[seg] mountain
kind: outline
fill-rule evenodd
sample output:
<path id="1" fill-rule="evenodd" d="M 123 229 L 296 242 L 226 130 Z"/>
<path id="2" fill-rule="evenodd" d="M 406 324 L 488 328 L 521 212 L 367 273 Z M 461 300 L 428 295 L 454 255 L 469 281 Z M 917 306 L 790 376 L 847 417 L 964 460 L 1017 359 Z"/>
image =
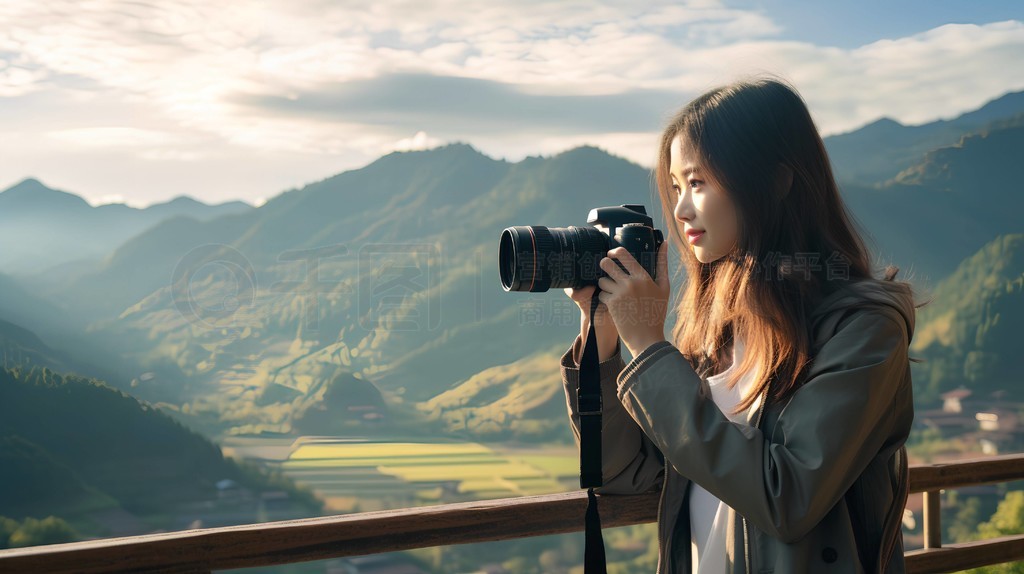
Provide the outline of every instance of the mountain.
<path id="1" fill-rule="evenodd" d="M 571 430 L 563 421 L 566 410 L 565 396 L 559 373 L 551 365 L 556 365 L 565 349 L 557 347 L 550 351 L 536 353 L 507 365 L 499 365 L 486 369 L 433 398 L 418 405 L 419 410 L 427 414 L 430 420 L 442 422 L 448 433 L 464 433 L 478 440 L 498 441 L 511 440 L 524 441 L 549 440 L 559 442 L 572 442 Z"/>
<path id="2" fill-rule="evenodd" d="M 0 366 L 10 368 L 19 365 L 34 365 L 62 371 L 69 370 L 65 362 L 67 358 L 61 353 L 50 348 L 33 333 L 19 326 L 0 319 Z"/>
<path id="3" fill-rule="evenodd" d="M 49 188 L 37 180 L 30 178 L 0 192 L 0 245 L 7 247 L 0 250 L 0 271 L 22 275 L 37 273 L 57 265 L 100 258 L 128 239 L 160 221 L 175 216 L 189 217 L 201 220 L 210 220 L 221 216 L 251 210 L 249 205 L 236 201 L 211 206 L 187 197 L 180 197 L 168 202 L 139 209 L 120 204 L 112 204 L 93 207 L 77 195 Z"/>
<path id="4" fill-rule="evenodd" d="M 250 210 L 253 206 L 241 201 L 230 201 L 218 204 L 210 205 L 187 196 L 179 196 L 166 202 L 153 204 L 139 211 L 159 220 L 177 216 L 189 217 L 199 220 L 211 220 L 226 215 L 245 212 Z"/>
<path id="5" fill-rule="evenodd" d="M 498 280 L 497 244 L 502 228 L 515 225 L 582 226 L 591 207 L 638 202 L 654 208 L 647 170 L 592 147 L 579 148 L 550 158 L 531 158 L 515 164 L 490 159 L 469 146 L 457 144 L 434 150 L 391 154 L 365 167 L 278 196 L 257 209 L 207 222 L 178 218 L 164 221 L 117 249 L 99 268 L 68 283 L 55 297 L 94 314 L 90 332 L 144 371 L 158 373 L 132 389 L 146 397 L 149 388 L 191 385 L 182 397 L 206 396 L 232 412 L 219 422 L 194 420 L 211 437 L 241 425 L 250 431 L 288 432 L 323 395 L 324 385 L 341 369 L 377 387 L 388 402 L 392 424 L 426 424 L 413 407 L 496 364 L 509 364 L 544 347 L 570 341 L 578 323 L 560 289 L 547 294 L 504 293 Z M 525 323 L 530 308 L 545 308 L 546 323 Z M 267 396 L 289 397 L 286 410 L 266 408 Z M 183 412 L 191 400 L 180 400 Z"/>
<path id="6" fill-rule="evenodd" d="M 971 215 L 983 217 L 1006 216 L 1006 211 L 1016 211 L 1024 202 L 1015 191 L 1020 189 L 1024 174 L 1024 162 L 1020 161 L 1020 150 L 1024 148 L 1024 119 L 1018 124 L 964 135 L 957 144 L 932 150 L 925 155 L 923 161 L 901 172 L 894 180 L 895 184 L 925 186 L 937 192 L 962 192 L 969 189 L 985 190 L 996 195 L 974 203 L 975 210 Z M 1016 202 L 1008 205 L 1003 201 Z"/>
<path id="7" fill-rule="evenodd" d="M 379 390 L 372 383 L 360 379 L 341 369 L 325 386 L 321 396 L 312 396 L 305 409 L 293 418 L 292 426 L 294 431 L 309 435 L 337 435 L 366 434 L 374 427 L 389 426 L 387 405 Z M 271 404 L 282 401 L 269 396 L 285 388 L 279 386 L 266 389 L 261 399 L 264 404 Z"/>
<path id="8" fill-rule="evenodd" d="M 905 126 L 889 118 L 883 118 L 851 132 L 828 137 L 824 140 L 838 179 L 843 183 L 869 187 L 892 179 L 909 166 L 918 163 L 925 154 L 935 149 L 955 145 L 965 133 L 983 131 L 991 127 L 999 127 L 1000 122 L 1024 117 L 1024 91 L 1007 94 L 987 103 L 983 107 L 950 120 L 940 120 L 916 126 Z"/>
<path id="9" fill-rule="evenodd" d="M 0 368 L 21 369 L 43 368 L 53 371 L 101 380 L 111 387 L 124 391 L 133 391 L 140 381 L 132 378 L 140 374 L 130 362 L 109 350 L 85 333 L 75 334 L 70 332 L 59 338 L 60 346 L 48 344 L 34 332 L 17 324 L 0 319 Z M 181 388 L 155 385 L 147 385 L 138 390 L 137 397 L 152 402 L 169 401 L 178 403 L 181 399 Z M 70 345 L 74 352 L 66 352 L 64 345 Z M 146 378 L 154 377 L 154 373 L 146 373 Z"/>
<path id="10" fill-rule="evenodd" d="M 77 314 L 66 307 L 42 298 L 25 288 L 14 278 L 0 274 L 0 347 L 4 353 L 0 365 L 10 367 L 15 365 L 40 366 L 63 372 L 71 372 L 104 380 L 119 389 L 127 389 L 132 376 L 133 366 L 113 348 L 108 347 L 103 340 L 94 333 L 88 333 L 84 322 L 75 318 Z M 166 388 L 161 392 L 145 398 L 153 400 L 167 400 Z"/>
<path id="11" fill-rule="evenodd" d="M 539 440 L 557 437 L 549 423 L 565 406 L 541 374 L 578 331 L 579 311 L 557 288 L 547 293 L 505 293 L 498 282 L 498 239 L 503 228 L 516 225 L 583 226 L 591 207 L 629 203 L 646 204 L 659 229 L 665 223 L 647 170 L 591 146 L 548 157 L 533 157 L 514 163 L 489 158 L 468 145 L 456 144 L 432 150 L 389 154 L 368 165 L 277 196 L 258 208 L 205 221 L 184 217 L 167 218 L 119 246 L 100 262 L 77 268 L 46 294 L 86 322 L 90 340 L 116 352 L 133 370 L 131 392 L 147 398 L 161 394 L 164 407 L 206 434 L 323 432 L 366 419 L 331 420 L 331 413 L 378 413 L 387 424 L 367 423 L 359 431 L 440 432 Z M 887 179 L 842 186 L 843 197 L 872 244 L 875 265 L 891 262 L 924 291 L 957 270 L 957 265 L 999 236 L 1018 233 L 1020 165 L 1013 161 L 1024 149 L 1018 116 L 998 118 L 998 110 L 1015 110 L 1020 98 L 1013 96 L 943 125 L 983 125 L 892 164 L 895 171 Z M 885 151 L 893 140 L 924 146 L 921 129 L 889 124 L 874 146 Z M 339 398 L 347 394 L 378 397 L 384 404 L 350 404 Z M 867 144 L 871 129 L 857 135 Z M 504 420 L 506 435 L 494 426 Z"/>
<path id="12" fill-rule="evenodd" d="M 925 357 L 926 363 L 913 365 L 916 399 L 921 400 L 937 400 L 940 393 L 962 386 L 970 388 L 978 397 L 999 389 L 1008 392 L 1007 401 L 1024 401 L 1024 394 L 1019 384 L 1021 379 L 1019 331 L 1024 322 L 1024 233 L 1001 235 L 960 264 L 952 275 L 941 282 L 934 290 L 934 301 L 920 310 L 911 355 Z"/>
<path id="13" fill-rule="evenodd" d="M 1000 122 L 981 131 L 963 134 L 955 144 L 931 150 L 916 163 L 904 169 L 892 179 L 875 187 L 848 185 L 843 186 L 844 196 L 855 215 L 875 241 L 879 256 L 916 273 L 917 278 L 934 284 L 954 271 L 958 264 L 999 235 L 1022 231 L 1020 213 L 1024 212 L 1024 196 L 1021 183 L 1024 179 L 1024 163 L 1017 160 L 1024 151 L 1024 115 L 1020 121 Z"/>
<path id="14" fill-rule="evenodd" d="M 87 323 L 76 321 L 71 310 L 43 297 L 23 286 L 21 282 L 11 276 L 0 273 L 0 318 L 24 326 L 48 339 L 52 336 L 58 337 L 69 332 L 83 331 Z"/>
<path id="15" fill-rule="evenodd" d="M 54 513 L 92 531 L 97 527 L 89 522 L 93 513 L 120 508 L 135 515 L 148 516 L 165 528 L 172 526 L 167 515 L 178 511 L 184 505 L 217 499 L 216 482 L 227 478 L 255 491 L 288 487 L 225 458 L 218 447 L 170 418 L 166 413 L 97 381 L 73 375 L 61 375 L 44 368 L 0 368 L 0 464 L 5 470 L 0 476 L 0 513 L 19 520 L 26 516 L 41 517 Z M 291 486 L 295 498 L 310 506 L 310 513 L 318 512 L 316 500 Z"/>
<path id="16" fill-rule="evenodd" d="M 69 516 L 76 517 L 83 514 L 119 507 L 117 500 L 91 486 L 73 469 L 56 459 L 42 447 L 17 435 L 0 435 L 0 467 L 4 468 L 4 472 L 0 477 L 0 507 L 4 515 L 24 517 Z"/>

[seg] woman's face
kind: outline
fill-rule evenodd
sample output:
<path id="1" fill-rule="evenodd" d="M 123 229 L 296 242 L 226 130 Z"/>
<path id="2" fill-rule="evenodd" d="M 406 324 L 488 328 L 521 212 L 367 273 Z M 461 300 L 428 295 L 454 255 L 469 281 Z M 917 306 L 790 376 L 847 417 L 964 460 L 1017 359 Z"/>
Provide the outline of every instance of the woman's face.
<path id="1" fill-rule="evenodd" d="M 670 177 L 676 196 L 674 215 L 681 232 L 699 261 L 706 264 L 732 253 L 738 243 L 738 219 L 734 205 L 728 194 L 708 181 L 706 169 L 699 164 L 698 158 L 691 146 L 684 142 L 680 136 L 676 136 L 670 146 Z"/>

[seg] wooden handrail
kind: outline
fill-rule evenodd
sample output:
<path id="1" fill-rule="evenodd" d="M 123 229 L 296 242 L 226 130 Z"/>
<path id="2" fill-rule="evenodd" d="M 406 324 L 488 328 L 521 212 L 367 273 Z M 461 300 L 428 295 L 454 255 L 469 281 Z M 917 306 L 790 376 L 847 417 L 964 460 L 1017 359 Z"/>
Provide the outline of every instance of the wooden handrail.
<path id="1" fill-rule="evenodd" d="M 952 544 L 939 548 L 927 548 L 905 552 L 905 563 L 907 572 L 920 573 L 933 573 L 956 572 L 965 569 L 1024 560 L 1024 534 L 1017 534 L 986 540 Z"/>
<path id="2" fill-rule="evenodd" d="M 1024 453 L 1011 454 L 985 457 L 948 462 L 915 465 L 911 468 L 909 487 L 911 493 L 934 491 L 977 485 L 1005 482 L 1024 479 Z"/>
<path id="3" fill-rule="evenodd" d="M 394 510 L 162 533 L 6 550 L 0 550 L 0 572 L 76 572 L 87 573 L 125 571 L 207 572 L 211 570 L 273 565 L 388 552 L 453 544 L 463 544 L 574 532 L 581 530 L 587 503 L 585 490 L 566 493 L 459 503 Z M 600 508 L 603 527 L 614 527 L 650 522 L 656 520 L 659 492 L 649 494 L 602 497 Z"/>
<path id="4" fill-rule="evenodd" d="M 0 572 L 208 572 L 212 570 L 274 565 L 422 548 L 575 532 L 582 530 L 587 497 L 583 490 L 566 493 L 439 505 L 405 509 L 181 531 L 4 550 L 0 550 Z M 1024 479 L 1024 453 L 957 462 L 915 465 L 910 470 L 910 491 L 927 493 L 946 488 Z M 945 572 L 976 566 L 1024 559 L 1024 534 L 995 539 L 906 552 L 908 571 L 918 573 Z M 615 527 L 656 521 L 658 492 L 637 495 L 608 495 L 601 497 L 602 526 Z"/>

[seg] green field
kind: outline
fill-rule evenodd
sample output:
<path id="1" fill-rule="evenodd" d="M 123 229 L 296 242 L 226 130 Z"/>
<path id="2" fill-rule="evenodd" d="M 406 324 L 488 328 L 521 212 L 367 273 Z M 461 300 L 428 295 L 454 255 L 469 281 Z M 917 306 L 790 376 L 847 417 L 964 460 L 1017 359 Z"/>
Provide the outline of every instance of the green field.
<path id="1" fill-rule="evenodd" d="M 288 460 L 294 460 L 336 458 L 363 458 L 376 457 L 385 458 L 399 456 L 431 456 L 491 454 L 490 449 L 475 443 L 422 443 L 404 442 L 400 443 L 382 442 L 371 442 L 355 443 L 349 442 L 329 443 L 319 442 L 315 444 L 304 444 L 292 453 Z"/>
<path id="2" fill-rule="evenodd" d="M 495 456 L 483 456 L 466 457 L 441 456 L 433 457 L 391 457 L 341 458 L 288 460 L 281 464 L 282 469 L 310 469 L 396 466 L 409 467 L 413 466 L 462 465 L 491 464 L 505 462 L 506 459 Z"/>
<path id="3" fill-rule="evenodd" d="M 563 454 L 551 454 L 544 448 L 502 452 L 500 445 L 493 448 L 476 443 L 354 441 L 350 439 L 325 439 L 319 437 L 313 440 L 296 439 L 287 458 L 274 465 L 295 481 L 312 489 L 325 499 L 334 510 L 343 510 L 357 503 L 364 509 L 369 501 L 381 502 L 384 507 L 555 493 L 572 490 L 578 477 L 579 461 L 572 450 L 558 449 Z M 242 457 L 249 448 L 254 452 L 265 446 L 251 439 L 233 444 L 233 449 Z"/>

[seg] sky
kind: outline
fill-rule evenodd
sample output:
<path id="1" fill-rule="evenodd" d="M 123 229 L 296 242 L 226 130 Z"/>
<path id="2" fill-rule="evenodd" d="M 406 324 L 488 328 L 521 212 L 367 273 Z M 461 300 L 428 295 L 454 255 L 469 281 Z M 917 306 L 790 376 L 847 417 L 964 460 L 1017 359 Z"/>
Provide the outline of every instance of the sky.
<path id="1" fill-rule="evenodd" d="M 885 116 L 909 125 L 956 117 L 1006 93 L 1024 89 L 1024 4 L 1017 0 L 969 2 L 944 0 L 708 0 L 682 1 L 590 0 L 491 2 L 479 0 L 262 0 L 258 2 L 192 0 L 0 0 L 0 190 L 30 176 L 96 204 L 118 202 L 141 207 L 186 194 L 209 204 L 238 199 L 257 205 L 277 194 L 367 164 L 387 153 L 464 142 L 493 158 L 515 161 L 590 144 L 645 166 L 652 165 L 660 126 L 680 107 L 709 88 L 752 74 L 770 72 L 791 81 L 806 99 L 822 135 L 844 133 Z"/>

